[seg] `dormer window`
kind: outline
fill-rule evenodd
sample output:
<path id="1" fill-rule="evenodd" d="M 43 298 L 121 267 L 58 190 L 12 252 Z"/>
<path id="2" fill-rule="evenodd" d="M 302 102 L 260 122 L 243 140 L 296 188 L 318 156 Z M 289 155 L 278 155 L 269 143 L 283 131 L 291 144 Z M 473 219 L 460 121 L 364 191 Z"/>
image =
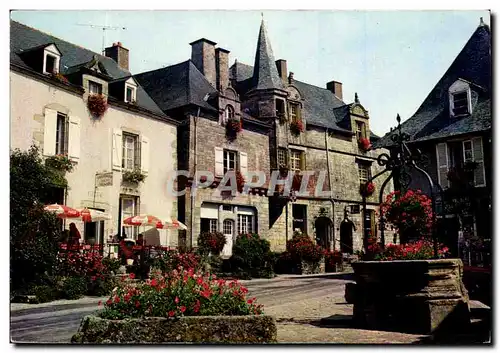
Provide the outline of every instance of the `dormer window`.
<path id="1" fill-rule="evenodd" d="M 456 93 L 453 94 L 453 115 L 464 115 L 469 113 L 468 95 L 466 91 L 462 92 Z"/>
<path id="2" fill-rule="evenodd" d="M 89 90 L 90 94 L 102 94 L 102 84 L 89 80 Z"/>
<path id="3" fill-rule="evenodd" d="M 471 91 L 469 83 L 466 80 L 459 79 L 450 86 L 449 91 L 450 116 L 454 117 L 464 116 L 472 113 L 471 104 Z"/>
<path id="4" fill-rule="evenodd" d="M 234 109 L 231 105 L 227 105 L 224 111 L 224 123 L 225 123 L 230 120 L 234 119 L 235 115 Z"/>
<path id="5" fill-rule="evenodd" d="M 136 102 L 137 84 L 135 80 L 131 77 L 132 78 L 127 79 L 124 86 L 125 89 L 124 94 L 124 101 L 127 103 L 132 103 Z"/>
<path id="6" fill-rule="evenodd" d="M 43 49 L 43 73 L 48 74 L 59 73 L 59 65 L 61 54 L 57 48 L 54 44 L 49 45 Z"/>
<path id="7" fill-rule="evenodd" d="M 365 123 L 360 121 L 356 121 L 356 136 L 358 141 L 365 137 Z"/>

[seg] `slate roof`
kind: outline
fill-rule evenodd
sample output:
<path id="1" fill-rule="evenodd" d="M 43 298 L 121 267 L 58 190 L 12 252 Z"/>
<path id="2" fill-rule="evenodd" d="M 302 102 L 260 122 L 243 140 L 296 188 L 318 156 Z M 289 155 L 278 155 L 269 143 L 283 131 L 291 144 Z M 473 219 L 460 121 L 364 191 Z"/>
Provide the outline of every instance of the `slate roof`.
<path id="1" fill-rule="evenodd" d="M 252 88 L 259 90 L 268 89 L 284 89 L 283 83 L 280 77 L 276 66 L 272 49 L 267 33 L 264 20 L 262 20 L 260 28 L 255 58 L 252 84 Z"/>
<path id="2" fill-rule="evenodd" d="M 116 62 L 112 59 L 71 43 L 65 41 L 15 21 L 10 20 L 10 63 L 31 70 L 31 67 L 24 62 L 21 54 L 30 50 L 36 47 L 42 47 L 48 44 L 55 44 L 61 53 L 60 66 L 60 72 L 65 75 L 68 69 L 82 66 L 92 61 L 96 54 L 99 61 L 105 68 L 108 75 L 115 79 L 132 76 L 129 71 L 121 69 Z M 139 86 L 136 93 L 137 105 L 154 113 L 160 115 L 165 115 L 155 103 L 147 94 L 142 87 Z"/>
<path id="3" fill-rule="evenodd" d="M 346 133 L 353 133 L 350 129 L 344 128 L 338 125 L 337 115 L 335 112 L 338 107 L 349 107 L 345 103 L 332 94 L 332 92 L 326 89 L 296 80 L 294 80 L 294 84 L 300 92 L 304 100 L 304 107 L 303 114 L 308 124 L 315 125 L 320 127 L 327 128 Z M 253 67 L 236 61 L 230 68 L 230 78 L 236 80 L 235 84 L 235 88 L 240 95 L 245 94 L 249 89 L 249 83 L 251 82 L 254 69 Z"/>
<path id="4" fill-rule="evenodd" d="M 491 129 L 491 34 L 488 25 L 481 24 L 475 31 L 451 65 L 426 98 L 413 116 L 401 124 L 402 131 L 410 135 L 410 142 L 415 142 L 448 137 L 487 130 Z M 461 118 L 453 118 L 449 116 L 449 106 L 448 89 L 458 78 L 472 83 L 471 89 L 478 93 L 479 98 L 472 106 L 472 115 Z M 393 144 L 390 138 L 392 133 L 388 133 L 376 144 L 387 147 Z"/>
<path id="5" fill-rule="evenodd" d="M 191 60 L 167 67 L 135 75 L 134 78 L 143 86 L 146 91 L 155 101 L 162 110 L 166 111 L 193 104 L 206 109 L 214 111 L 216 109 L 202 99 L 207 93 L 214 94 L 217 92 L 210 84 L 199 70 L 195 66 Z"/>

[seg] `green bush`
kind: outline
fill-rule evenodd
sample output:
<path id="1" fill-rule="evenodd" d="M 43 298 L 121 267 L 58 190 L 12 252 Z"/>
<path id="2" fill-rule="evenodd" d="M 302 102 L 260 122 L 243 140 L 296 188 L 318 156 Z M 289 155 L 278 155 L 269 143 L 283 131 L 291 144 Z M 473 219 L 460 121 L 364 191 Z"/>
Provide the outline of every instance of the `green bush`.
<path id="1" fill-rule="evenodd" d="M 106 257 L 102 259 L 102 264 L 111 272 L 115 274 L 117 274 L 118 271 L 121 265 L 121 261 L 119 259 L 115 259 L 108 257 Z"/>
<path id="2" fill-rule="evenodd" d="M 118 282 L 114 278 L 113 276 L 107 276 L 103 278 L 97 278 L 93 280 L 87 280 L 87 289 L 86 294 L 90 296 L 103 296 L 110 295 L 112 291 L 116 286 Z"/>
<path id="3" fill-rule="evenodd" d="M 78 299 L 82 297 L 86 293 L 87 289 L 87 280 L 82 277 L 67 277 L 64 281 L 61 290 L 63 299 Z"/>
<path id="4" fill-rule="evenodd" d="M 204 253 L 210 253 L 214 255 L 219 255 L 226 243 L 226 239 L 224 235 L 220 232 L 204 232 L 199 235 L 198 240 L 198 245 L 200 250 Z"/>
<path id="5" fill-rule="evenodd" d="M 38 285 L 33 287 L 32 291 L 35 296 L 38 303 L 43 303 L 48 302 L 59 299 L 60 298 L 60 294 L 59 293 L 55 287 L 50 285 Z"/>
<path id="6" fill-rule="evenodd" d="M 231 267 L 234 274 L 242 278 L 248 279 L 254 277 L 260 277 L 269 278 L 274 277 L 273 264 L 273 256 L 270 250 L 270 245 L 269 241 L 262 239 L 259 235 L 254 233 L 255 234 L 240 234 L 237 238 L 232 250 L 233 254 L 231 258 Z"/>

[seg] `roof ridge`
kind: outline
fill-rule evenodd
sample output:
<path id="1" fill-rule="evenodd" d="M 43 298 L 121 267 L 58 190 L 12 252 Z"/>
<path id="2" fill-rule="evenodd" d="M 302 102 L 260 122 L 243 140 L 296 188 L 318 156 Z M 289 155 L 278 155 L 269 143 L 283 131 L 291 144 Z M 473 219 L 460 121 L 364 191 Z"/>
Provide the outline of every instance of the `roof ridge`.
<path id="1" fill-rule="evenodd" d="M 30 29 L 31 30 L 36 31 L 43 34 L 53 38 L 57 40 L 61 41 L 79 48 L 94 54 L 98 55 L 103 58 L 114 61 L 113 59 L 101 54 L 89 49 L 77 44 L 73 43 L 69 41 L 58 37 L 48 32 L 43 31 L 39 29 L 32 27 L 20 22 L 11 19 L 10 21 Z M 117 68 L 124 72 L 132 73 L 128 70 L 125 70 L 122 68 L 117 64 Z M 56 45 L 58 44 L 56 43 L 51 43 Z"/>
<path id="2" fill-rule="evenodd" d="M 191 60 L 189 59 L 182 62 L 168 66 L 162 67 L 155 69 L 147 71 L 142 72 L 137 74 L 132 75 L 135 76 L 137 76 L 145 74 L 147 74 L 162 70 L 168 69 L 173 67 L 183 65 L 181 64 L 186 64 L 186 63 Z"/>

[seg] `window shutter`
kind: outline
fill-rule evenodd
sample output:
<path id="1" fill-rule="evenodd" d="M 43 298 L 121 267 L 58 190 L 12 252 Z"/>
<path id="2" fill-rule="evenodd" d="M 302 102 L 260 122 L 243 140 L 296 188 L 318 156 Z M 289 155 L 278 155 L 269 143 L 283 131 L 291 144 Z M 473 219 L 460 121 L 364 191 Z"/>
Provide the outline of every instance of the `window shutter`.
<path id="1" fill-rule="evenodd" d="M 80 131 L 81 127 L 80 122 L 80 118 L 74 116 L 70 116 L 69 121 L 69 139 L 68 143 L 69 145 L 69 149 L 68 154 L 70 159 L 75 160 L 79 160 L 80 156 Z"/>
<path id="2" fill-rule="evenodd" d="M 305 171 L 306 169 L 305 152 L 300 152 L 300 167 L 301 171 Z"/>
<path id="3" fill-rule="evenodd" d="M 245 178 L 247 175 L 248 171 L 247 162 L 248 164 L 247 158 L 248 160 L 247 153 L 245 152 L 240 152 L 239 155 L 240 172 Z"/>
<path id="4" fill-rule="evenodd" d="M 448 171 L 448 152 L 446 143 L 438 143 L 436 146 L 437 163 L 438 177 L 438 182 L 443 189 L 449 187 L 449 182 L 447 177 Z"/>
<path id="5" fill-rule="evenodd" d="M 220 177 L 222 177 L 224 174 L 223 155 L 223 149 L 219 147 L 215 147 L 215 176 Z"/>
<path id="6" fill-rule="evenodd" d="M 149 140 L 146 136 L 141 136 L 141 148 L 140 152 L 141 160 L 141 169 L 143 173 L 148 173 L 149 167 L 149 157 L 150 145 Z"/>
<path id="7" fill-rule="evenodd" d="M 475 186 L 486 186 L 485 178 L 484 161 L 482 141 L 482 137 L 478 137 L 472 139 L 473 156 L 474 160 L 477 164 L 477 167 L 474 172 L 474 176 Z"/>
<path id="8" fill-rule="evenodd" d="M 50 109 L 45 108 L 45 112 L 44 133 L 44 144 L 43 155 L 50 156 L 55 155 L 56 151 L 56 140 L 57 118 L 57 111 Z"/>
<path id="9" fill-rule="evenodd" d="M 116 170 L 120 171 L 121 170 L 122 162 L 122 148 L 123 140 L 122 131 L 119 129 L 113 129 L 112 144 L 112 170 Z"/>

